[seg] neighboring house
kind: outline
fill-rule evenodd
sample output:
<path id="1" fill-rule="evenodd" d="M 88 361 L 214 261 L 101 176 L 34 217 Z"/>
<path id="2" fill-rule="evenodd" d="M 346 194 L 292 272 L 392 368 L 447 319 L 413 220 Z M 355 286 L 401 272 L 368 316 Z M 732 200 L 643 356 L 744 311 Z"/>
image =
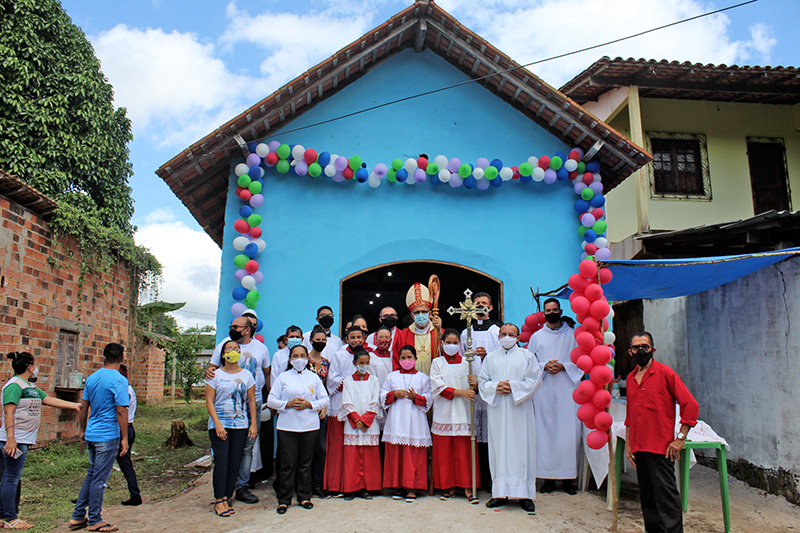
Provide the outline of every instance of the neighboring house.
<path id="1" fill-rule="evenodd" d="M 130 375 L 140 401 L 159 401 L 163 395 L 164 352 L 134 333 L 137 288 L 132 285 L 130 272 L 122 260 L 113 264 L 108 271 L 98 275 L 89 270 L 80 285 L 81 254 L 75 239 L 67 235 L 55 235 L 48 221 L 58 204 L 12 175 L 0 171 L 0 346 L 3 354 L 0 363 L 0 380 L 3 384 L 13 373 L 5 354 L 10 351 L 30 351 L 34 356 L 40 371 L 39 386 L 50 395 L 73 401 L 80 399 L 83 379 L 102 365 L 104 344 L 117 342 L 125 346 Z M 76 439 L 78 435 L 77 415 L 55 409 L 44 408 L 39 442 Z"/>
<path id="2" fill-rule="evenodd" d="M 345 156 L 363 158 L 368 173 L 398 160 L 408 163 L 426 154 L 432 163 L 441 153 L 451 166 L 457 157 L 470 175 L 483 157 L 494 161 L 507 178 L 531 157 L 549 156 L 581 147 L 584 160 L 598 164 L 604 185 L 615 185 L 651 159 L 645 151 L 512 60 L 431 1 L 418 1 L 182 151 L 157 171 L 223 251 L 217 330 L 218 340 L 226 334 L 231 318 L 244 308 L 235 257 L 242 252 L 235 242 L 250 207 L 237 194 L 237 165 L 252 158 L 264 205 L 252 208 L 263 220 L 258 229 L 265 248 L 256 255 L 260 300 L 248 304 L 257 310 L 268 345 L 292 323 L 310 329 L 319 305 L 333 306 L 338 329 L 356 312 L 365 315 L 374 331 L 381 306 L 392 305 L 405 316 L 405 293 L 414 281 L 426 283 L 430 274 L 438 274 L 443 288 L 439 304 L 446 325 L 462 328 L 464 323 L 442 311 L 464 299 L 464 289 L 489 291 L 494 297 L 495 316 L 520 323 L 531 311 L 530 286 L 558 287 L 576 270 L 581 251 L 573 188 L 568 178 L 551 184 L 519 175 L 492 182 L 477 175 L 438 184 L 440 175 L 422 172 L 418 184 L 411 174 L 404 183 L 390 173 L 371 187 L 334 170 L 314 178 L 296 165 L 281 168 L 254 153 L 257 143 L 275 141 Z M 363 109 L 427 91 L 433 93 L 360 114 Z"/>
<path id="3" fill-rule="evenodd" d="M 661 255 L 647 250 L 647 241 L 637 237 L 665 230 L 677 230 L 744 219 L 770 211 L 790 211 L 800 203 L 800 72 L 793 67 L 726 66 L 603 57 L 563 86 L 561 90 L 596 115 L 652 153 L 655 160 L 608 194 L 609 232 L 614 259 Z"/>

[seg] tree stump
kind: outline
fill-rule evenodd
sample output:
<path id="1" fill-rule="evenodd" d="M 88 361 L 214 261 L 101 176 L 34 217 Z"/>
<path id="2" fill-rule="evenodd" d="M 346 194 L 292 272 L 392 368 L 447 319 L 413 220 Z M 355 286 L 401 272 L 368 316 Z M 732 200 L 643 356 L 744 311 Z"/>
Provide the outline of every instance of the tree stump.
<path id="1" fill-rule="evenodd" d="M 173 420 L 171 423 L 171 433 L 169 438 L 165 441 L 164 446 L 168 446 L 172 449 L 194 445 L 187 432 L 184 422 L 181 420 Z"/>

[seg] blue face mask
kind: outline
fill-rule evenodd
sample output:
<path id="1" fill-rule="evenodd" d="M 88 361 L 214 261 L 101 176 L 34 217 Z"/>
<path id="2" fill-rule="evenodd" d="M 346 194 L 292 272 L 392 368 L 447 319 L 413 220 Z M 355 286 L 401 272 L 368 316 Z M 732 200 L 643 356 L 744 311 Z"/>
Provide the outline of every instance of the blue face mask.
<path id="1" fill-rule="evenodd" d="M 290 350 L 295 347 L 301 344 L 303 339 L 295 337 L 292 337 L 287 339 L 287 345 Z"/>
<path id="2" fill-rule="evenodd" d="M 416 324 L 421 327 L 426 325 L 428 323 L 429 319 L 429 314 L 427 313 L 420 313 L 413 316 Z"/>

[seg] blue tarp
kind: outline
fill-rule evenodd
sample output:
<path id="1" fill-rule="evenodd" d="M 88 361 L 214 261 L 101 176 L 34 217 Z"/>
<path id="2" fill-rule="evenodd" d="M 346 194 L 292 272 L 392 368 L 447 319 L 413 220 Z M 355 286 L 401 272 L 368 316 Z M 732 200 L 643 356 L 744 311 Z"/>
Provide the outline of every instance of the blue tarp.
<path id="1" fill-rule="evenodd" d="M 611 282 L 603 286 L 605 297 L 611 301 L 619 301 L 639 299 L 654 299 L 680 297 L 705 291 L 725 284 L 800 253 L 800 247 L 770 252 L 740 255 L 689 259 L 606 261 L 602 263 L 611 269 L 613 278 Z M 572 291 L 567 287 L 558 297 L 567 297 Z"/>

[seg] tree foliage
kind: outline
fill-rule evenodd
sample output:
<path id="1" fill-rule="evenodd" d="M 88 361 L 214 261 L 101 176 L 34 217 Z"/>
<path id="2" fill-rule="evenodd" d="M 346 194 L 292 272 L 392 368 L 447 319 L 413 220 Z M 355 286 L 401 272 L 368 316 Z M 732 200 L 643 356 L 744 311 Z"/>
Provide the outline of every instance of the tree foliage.
<path id="1" fill-rule="evenodd" d="M 114 108 L 113 91 L 100 69 L 100 63 L 81 29 L 73 24 L 57 0 L 0 0 L 0 168 L 19 177 L 37 189 L 62 203 L 67 203 L 82 211 L 95 213 L 104 224 L 130 234 L 133 203 L 128 180 L 132 173 L 127 144 L 132 138 L 131 125 L 124 108 Z"/>
<path id="2" fill-rule="evenodd" d="M 180 334 L 175 337 L 174 342 L 170 348 L 166 364 L 171 369 L 171 358 L 176 358 L 176 368 L 179 378 L 178 382 L 182 388 L 185 401 L 190 401 L 192 390 L 194 384 L 200 382 L 204 374 L 204 370 L 198 365 L 197 356 L 202 350 L 200 336 L 196 334 Z"/>

